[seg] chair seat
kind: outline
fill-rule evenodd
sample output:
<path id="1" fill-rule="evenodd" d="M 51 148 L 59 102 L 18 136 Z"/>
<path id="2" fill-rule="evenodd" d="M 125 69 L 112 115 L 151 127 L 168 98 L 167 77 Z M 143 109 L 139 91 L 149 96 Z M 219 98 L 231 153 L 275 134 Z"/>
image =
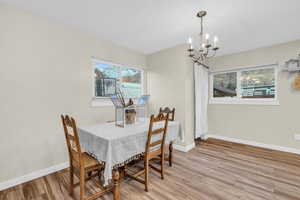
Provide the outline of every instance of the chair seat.
<path id="1" fill-rule="evenodd" d="M 82 154 L 83 164 L 85 169 L 89 171 L 92 170 L 100 168 L 103 168 L 104 166 L 91 156 L 85 152 L 83 153 Z M 75 157 L 73 157 L 76 162 L 79 163 L 79 155 L 76 151 L 73 155 Z"/>

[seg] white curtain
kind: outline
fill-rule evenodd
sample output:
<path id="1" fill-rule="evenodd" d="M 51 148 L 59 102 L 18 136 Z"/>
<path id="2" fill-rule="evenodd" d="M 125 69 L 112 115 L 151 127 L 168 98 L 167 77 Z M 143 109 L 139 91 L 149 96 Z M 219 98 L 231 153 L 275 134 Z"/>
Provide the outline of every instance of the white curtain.
<path id="1" fill-rule="evenodd" d="M 195 95 L 195 138 L 198 138 L 204 136 L 208 131 L 207 113 L 208 99 L 209 91 L 208 87 L 209 81 L 209 74 L 208 69 L 203 66 L 196 63 L 194 65 L 194 77 L 195 85 L 194 83 Z"/>

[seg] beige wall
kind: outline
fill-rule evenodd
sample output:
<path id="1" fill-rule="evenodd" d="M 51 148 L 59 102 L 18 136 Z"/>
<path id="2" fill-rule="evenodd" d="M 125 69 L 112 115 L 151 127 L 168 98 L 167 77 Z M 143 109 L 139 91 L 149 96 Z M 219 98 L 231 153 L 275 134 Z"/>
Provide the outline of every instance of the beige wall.
<path id="1" fill-rule="evenodd" d="M 276 105 L 272 106 L 268 105 L 209 105 L 208 112 L 209 110 L 209 134 L 211 134 L 240 139 L 248 140 L 262 143 L 294 148 L 300 149 L 300 141 L 294 140 L 294 133 L 300 133 L 299 119 L 300 91 L 295 91 L 292 87 L 292 82 L 294 79 L 294 75 L 290 75 L 286 72 L 279 72 L 279 98 L 280 106 Z M 213 69 L 224 69 L 245 66 L 249 66 L 272 63 L 279 62 L 281 66 L 286 61 L 297 56 L 300 52 L 300 41 L 296 41 L 270 47 L 258 49 L 226 56 L 216 57 L 210 65 L 211 65 Z"/>
<path id="2" fill-rule="evenodd" d="M 60 113 L 69 113 L 77 118 L 80 123 L 92 123 L 104 121 L 113 118 L 113 107 L 91 107 L 92 80 L 91 55 L 109 61 L 146 68 L 146 57 L 141 54 L 95 38 L 76 30 L 54 23 L 49 22 L 46 18 L 35 16 L 17 9 L 0 4 L 0 111 L 1 129 L 0 152 L 0 182 L 67 161 L 66 148 L 59 118 Z M 297 111 L 300 98 L 300 92 L 292 90 L 291 85 L 293 78 L 286 73 L 280 73 L 279 86 L 279 106 L 245 105 L 209 105 L 209 134 L 212 134 L 295 148 L 300 148 L 300 142 L 294 141 L 294 133 L 300 133 Z M 149 105 L 150 113 L 157 113 L 160 106 L 176 107 L 176 119 L 182 122 L 185 135 L 183 145 L 193 144 L 194 132 L 194 103 L 192 62 L 188 58 L 185 45 L 180 45 L 147 56 L 147 78 L 148 92 L 151 96 Z M 284 61 L 296 56 L 300 49 L 300 41 L 289 43 L 226 56 L 216 57 L 211 66 L 215 69 L 257 65 Z"/>
<path id="3" fill-rule="evenodd" d="M 115 45 L 111 43 L 98 40 L 91 36 L 55 23 L 49 22 L 46 18 L 38 17 L 14 8 L 0 4 L 0 114 L 1 127 L 0 152 L 0 182 L 61 163 L 67 161 L 65 141 L 59 117 L 61 113 L 68 113 L 76 117 L 80 123 L 90 123 L 113 119 L 113 107 L 91 107 L 92 79 L 91 55 L 106 60 L 138 67 L 146 67 L 146 61 L 144 55 Z"/>
<path id="4" fill-rule="evenodd" d="M 209 105 L 208 110 L 209 134 L 253 141 L 262 143 L 294 148 L 300 148 L 300 142 L 294 139 L 294 133 L 300 134 L 299 121 L 297 109 L 298 109 L 300 100 L 300 91 L 296 91 L 292 89 L 292 82 L 295 75 L 290 75 L 286 72 L 279 72 L 279 93 L 278 91 L 280 105 L 214 105 Z M 148 85 L 151 96 L 150 107 L 150 112 L 156 112 L 160 106 L 173 106 L 177 108 L 176 118 L 183 123 L 185 134 L 185 140 L 184 144 L 192 144 L 194 136 L 194 108 L 193 75 L 192 64 L 186 54 L 186 45 L 181 45 L 168 49 L 147 56 L 148 75 Z M 278 62 L 282 65 L 287 60 L 296 57 L 300 50 L 300 40 L 288 43 L 230 55 L 215 57 L 210 64 L 212 70 L 240 67 L 245 67 Z"/>
<path id="5" fill-rule="evenodd" d="M 147 56 L 148 78 L 148 90 L 151 95 L 149 109 L 150 113 L 157 113 L 160 107 L 175 107 L 176 111 L 175 118 L 182 123 L 184 132 L 184 140 L 183 145 L 188 145 L 193 143 L 194 133 L 194 124 L 193 119 L 194 115 L 193 102 L 193 77 L 192 64 L 186 53 L 187 45 L 180 45 L 173 48 L 167 49 L 161 51 Z"/>

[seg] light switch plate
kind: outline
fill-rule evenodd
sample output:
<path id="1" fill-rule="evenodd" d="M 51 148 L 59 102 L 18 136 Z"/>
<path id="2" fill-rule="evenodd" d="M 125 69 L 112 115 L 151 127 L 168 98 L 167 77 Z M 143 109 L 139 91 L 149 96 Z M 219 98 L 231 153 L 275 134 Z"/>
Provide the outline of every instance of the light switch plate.
<path id="1" fill-rule="evenodd" d="M 300 134 L 295 134 L 294 136 L 295 140 L 299 140 L 300 142 Z"/>

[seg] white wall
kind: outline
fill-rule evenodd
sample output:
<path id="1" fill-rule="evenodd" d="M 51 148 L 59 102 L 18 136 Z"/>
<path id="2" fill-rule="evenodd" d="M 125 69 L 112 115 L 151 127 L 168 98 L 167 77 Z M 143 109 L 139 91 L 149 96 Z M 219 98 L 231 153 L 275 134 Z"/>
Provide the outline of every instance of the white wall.
<path id="1" fill-rule="evenodd" d="M 208 111 L 209 113 L 209 134 L 217 135 L 234 138 L 287 147 L 300 149 L 300 141 L 294 140 L 294 134 L 296 133 L 300 134 L 299 118 L 300 92 L 293 89 L 292 85 L 295 75 L 290 75 L 286 72 L 279 72 L 279 91 L 278 91 L 280 106 L 260 105 L 209 105 Z M 296 41 L 287 43 L 264 48 L 257 49 L 245 52 L 229 55 L 217 57 L 209 64 L 214 69 L 222 69 L 246 66 L 250 66 L 273 63 L 279 62 L 281 66 L 286 61 L 297 56 L 300 52 L 300 41 Z"/>
<path id="2" fill-rule="evenodd" d="M 0 144 L 0 182 L 17 177 L 67 161 L 66 146 L 60 119 L 60 113 L 72 114 L 80 123 L 93 123 L 113 119 L 113 107 L 91 107 L 92 89 L 92 79 L 91 56 L 110 61 L 138 67 L 146 67 L 146 61 L 145 56 L 137 52 L 120 47 L 108 42 L 102 41 L 73 29 L 51 22 L 44 18 L 1 4 L 0 5 L 0 112 L 1 135 Z"/>
<path id="3" fill-rule="evenodd" d="M 187 45 L 180 45 L 173 48 L 167 49 L 161 51 L 147 56 L 148 78 L 148 90 L 151 95 L 149 109 L 150 113 L 157 113 L 160 107 L 164 107 L 167 106 L 172 108 L 175 107 L 176 109 L 175 119 L 182 123 L 184 132 L 184 140 L 182 145 L 191 145 L 194 141 L 194 113 L 193 82 L 193 70 L 192 63 L 187 55 Z"/>

